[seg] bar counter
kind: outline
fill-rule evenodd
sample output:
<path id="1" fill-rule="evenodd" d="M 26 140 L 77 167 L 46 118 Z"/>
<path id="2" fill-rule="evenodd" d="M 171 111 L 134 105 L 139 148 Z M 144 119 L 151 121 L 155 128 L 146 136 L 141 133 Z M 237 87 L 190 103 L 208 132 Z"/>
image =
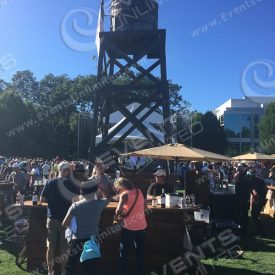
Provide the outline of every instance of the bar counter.
<path id="1" fill-rule="evenodd" d="M 148 226 L 146 234 L 145 247 L 145 264 L 147 272 L 155 271 L 156 272 L 161 272 L 162 265 L 166 264 L 170 261 L 183 254 L 184 250 L 183 246 L 184 228 L 185 224 L 194 224 L 193 213 L 197 208 L 188 208 L 184 209 L 176 208 L 164 208 L 148 206 L 149 210 L 147 214 L 147 218 Z M 23 206 L 15 205 L 15 207 L 22 207 L 23 210 L 28 212 L 29 218 L 29 230 L 26 242 L 27 267 L 30 271 L 39 269 L 45 265 L 46 245 L 46 226 L 47 204 L 34 206 L 31 201 L 26 201 Z M 101 241 L 101 252 L 102 256 L 98 262 L 98 275 L 102 272 L 110 273 L 117 269 L 119 256 L 119 232 L 116 232 L 116 228 L 112 224 L 114 213 L 117 206 L 117 202 L 110 202 L 106 209 L 102 213 L 100 224 L 100 233 L 99 238 Z M 134 253 L 130 250 L 129 261 L 129 269 L 135 271 Z"/>

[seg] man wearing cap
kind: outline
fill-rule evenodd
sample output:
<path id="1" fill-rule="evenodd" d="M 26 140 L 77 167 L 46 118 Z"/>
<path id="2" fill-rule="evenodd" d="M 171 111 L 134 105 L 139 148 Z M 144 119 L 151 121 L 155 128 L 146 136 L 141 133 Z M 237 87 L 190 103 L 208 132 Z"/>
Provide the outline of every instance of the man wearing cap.
<path id="1" fill-rule="evenodd" d="M 12 165 L 13 171 L 10 175 L 8 179 L 8 182 L 10 182 L 14 184 L 14 189 L 16 194 L 18 191 L 22 194 L 20 195 L 24 195 L 25 193 L 27 182 L 27 177 L 25 173 L 21 171 L 18 163 L 15 163 Z"/>
<path id="2" fill-rule="evenodd" d="M 163 169 L 159 169 L 153 174 L 155 177 L 155 182 L 150 185 L 148 190 L 147 193 L 147 200 L 152 200 L 154 194 L 157 196 L 161 196 L 162 192 L 162 189 L 165 189 L 165 193 L 174 193 L 173 186 L 172 186 L 166 183 L 166 171 Z"/>
<path id="3" fill-rule="evenodd" d="M 69 208 L 70 208 L 73 197 L 79 195 L 72 192 L 68 188 L 71 184 L 69 177 L 70 173 L 70 167 L 69 163 L 65 162 L 61 162 L 58 166 L 59 173 L 59 177 L 47 182 L 41 194 L 41 201 L 49 203 L 48 204 L 47 235 L 47 247 L 48 247 L 46 256 L 47 260 L 48 268 L 48 274 L 54 274 L 54 263 L 55 255 L 59 248 L 60 254 L 61 252 L 61 257 L 66 254 L 67 250 L 66 242 L 65 237 L 65 231 L 62 225 L 62 222 Z M 64 274 L 64 262 L 61 268 Z"/>

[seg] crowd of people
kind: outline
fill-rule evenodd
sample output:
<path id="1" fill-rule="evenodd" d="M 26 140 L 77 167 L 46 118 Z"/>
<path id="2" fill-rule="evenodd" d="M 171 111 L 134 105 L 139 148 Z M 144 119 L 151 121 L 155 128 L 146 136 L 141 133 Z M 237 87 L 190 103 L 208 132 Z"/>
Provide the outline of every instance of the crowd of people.
<path id="1" fill-rule="evenodd" d="M 159 167 L 154 174 L 154 181 L 148 188 L 147 197 L 127 179 L 118 177 L 114 182 L 106 173 L 106 166 L 98 159 L 93 166 L 89 161 L 68 162 L 57 158 L 50 161 L 42 159 L 28 159 L 12 158 L 1 163 L 0 169 L 1 180 L 13 184 L 15 193 L 19 192 L 24 195 L 33 190 L 33 187 L 37 181 L 43 181 L 43 187 L 40 202 L 46 202 L 48 206 L 47 233 L 47 256 L 48 274 L 54 274 L 55 256 L 58 250 L 63 256 L 62 269 L 63 274 L 76 274 L 77 266 L 81 265 L 81 274 L 96 274 L 96 268 L 97 256 L 91 256 L 86 250 L 86 246 L 97 245 L 95 238 L 100 232 L 99 225 L 101 213 L 111 200 L 118 201 L 116 216 L 121 217 L 122 223 L 119 264 L 120 274 L 127 274 L 127 261 L 129 247 L 134 245 L 136 254 L 138 275 L 144 274 L 144 243 L 147 224 L 145 214 L 148 200 L 152 200 L 153 196 L 160 198 L 163 192 L 168 193 L 174 193 L 174 186 L 167 183 L 166 170 Z M 249 209 L 258 233 L 261 233 L 260 213 L 266 201 L 267 184 L 275 181 L 275 167 L 268 163 L 221 163 L 191 162 L 187 164 L 180 162 L 175 170 L 179 178 L 184 181 L 188 173 L 195 173 L 207 178 L 211 190 L 217 181 L 234 183 L 236 190 L 236 197 L 238 206 L 239 220 L 244 233 L 247 229 L 248 215 Z"/>
<path id="2" fill-rule="evenodd" d="M 190 175 L 195 175 L 201 179 L 206 179 L 212 192 L 226 190 L 229 184 L 234 186 L 236 197 L 236 220 L 241 227 L 241 234 L 247 234 L 249 211 L 255 226 L 257 235 L 262 235 L 263 233 L 260 216 L 261 212 L 267 201 L 267 191 L 268 193 L 267 185 L 275 184 L 275 166 L 270 162 L 250 162 L 240 161 L 242 162 L 214 163 L 209 163 L 205 162 L 199 163 L 190 163 L 188 167 L 182 164 L 184 163 L 179 164 L 178 169 L 178 176 L 184 180 L 185 177 L 190 179 Z"/>
<path id="3" fill-rule="evenodd" d="M 275 171 L 275 167 L 269 162 L 257 162 L 259 163 L 242 161 L 240 162 L 221 162 L 217 163 L 197 162 L 190 162 L 188 163 L 180 162 L 175 168 L 178 177 L 184 181 L 185 174 L 191 171 L 196 171 L 208 176 L 209 182 L 211 188 L 214 188 L 215 180 L 222 180 L 227 181 L 231 183 L 235 183 L 235 176 L 241 167 L 245 167 L 257 177 L 266 181 L 266 183 L 271 183 L 273 177 L 274 180 Z"/>
<path id="4" fill-rule="evenodd" d="M 106 167 L 103 162 L 98 160 L 92 167 L 89 162 L 69 162 L 56 159 L 50 162 L 43 160 L 10 159 L 10 160 L 1 164 L 1 172 L 3 182 L 13 183 L 15 192 L 20 192 L 24 194 L 34 186 L 37 180 L 43 179 L 45 184 L 40 197 L 41 203 L 47 203 L 48 212 L 47 217 L 47 252 L 46 256 L 48 268 L 48 274 L 54 274 L 55 257 L 59 251 L 63 260 L 61 266 L 62 274 L 96 274 L 96 267 L 97 257 L 91 256 L 88 251 L 84 257 L 85 245 L 89 245 L 91 239 L 96 237 L 99 233 L 99 227 L 100 217 L 103 210 L 112 198 L 118 201 L 118 206 L 116 210 L 116 215 L 123 217 L 123 224 L 121 224 L 121 234 L 119 266 L 120 274 L 128 274 L 127 269 L 128 248 L 135 243 L 138 275 L 144 274 L 144 258 L 143 253 L 145 232 L 147 225 L 145 217 L 145 212 L 147 205 L 141 190 L 135 188 L 131 182 L 124 178 L 117 178 L 115 184 L 105 172 Z M 68 235 L 67 230 L 72 233 Z M 85 260 L 81 261 L 82 256 Z"/>

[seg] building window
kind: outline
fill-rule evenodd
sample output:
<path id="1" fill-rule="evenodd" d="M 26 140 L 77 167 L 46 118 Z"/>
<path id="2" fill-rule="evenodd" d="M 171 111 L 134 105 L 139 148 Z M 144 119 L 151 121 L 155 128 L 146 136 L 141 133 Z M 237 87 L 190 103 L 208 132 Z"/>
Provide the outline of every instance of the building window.
<path id="1" fill-rule="evenodd" d="M 254 124 L 258 124 L 259 122 L 260 118 L 259 114 L 254 114 Z"/>
<path id="2" fill-rule="evenodd" d="M 221 115 L 220 118 L 220 126 L 224 126 L 224 115 Z"/>
<path id="3" fill-rule="evenodd" d="M 248 113 L 225 113 L 224 118 L 224 126 L 226 134 L 227 137 L 236 138 L 251 138 L 251 115 Z"/>
<path id="4" fill-rule="evenodd" d="M 229 143 L 227 146 L 227 155 L 232 157 L 235 156 L 240 155 L 240 144 L 238 143 Z"/>
<path id="5" fill-rule="evenodd" d="M 259 129 L 258 125 L 254 125 L 254 138 L 259 138 Z"/>
<path id="6" fill-rule="evenodd" d="M 254 138 L 259 138 L 259 125 L 260 115 L 258 114 L 254 114 Z"/>
<path id="7" fill-rule="evenodd" d="M 227 148 L 227 155 L 233 157 L 231 156 L 235 156 L 247 153 L 254 151 L 254 146 L 250 143 L 239 142 L 236 142 L 232 143 L 228 143 Z"/>

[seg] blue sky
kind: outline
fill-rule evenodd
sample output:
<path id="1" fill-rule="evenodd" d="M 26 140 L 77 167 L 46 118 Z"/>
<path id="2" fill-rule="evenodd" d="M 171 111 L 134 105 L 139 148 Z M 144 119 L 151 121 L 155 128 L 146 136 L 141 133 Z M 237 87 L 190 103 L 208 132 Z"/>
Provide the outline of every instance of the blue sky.
<path id="1" fill-rule="evenodd" d="M 191 102 L 195 110 L 202 111 L 211 110 L 230 98 L 239 98 L 243 96 L 243 92 L 241 88 L 241 75 L 247 66 L 264 59 L 274 66 L 275 56 L 274 46 L 275 42 L 275 0 L 230 0 L 225 1 L 217 0 L 159 0 L 159 22 L 160 28 L 167 28 L 167 55 L 168 77 L 174 82 L 183 86 L 182 93 L 185 99 Z M 63 21 L 66 30 L 70 27 L 69 20 L 76 19 L 78 26 L 91 32 L 85 37 L 74 36 L 73 30 L 69 30 L 68 34 L 81 44 L 92 43 L 95 39 L 93 33 L 97 24 L 96 15 L 98 11 L 100 0 L 8 0 L 0 0 L 0 64 L 8 57 L 12 58 L 12 64 L 0 67 L 0 76 L 8 80 L 14 71 L 28 69 L 34 72 L 35 76 L 39 79 L 48 73 L 59 74 L 67 74 L 72 77 L 87 74 L 96 74 L 96 61 L 92 59 L 96 54 L 96 49 L 91 46 L 89 51 L 83 52 L 71 49 L 61 28 Z M 79 9 L 88 11 L 92 16 L 89 26 L 83 15 L 76 15 Z M 259 77 L 265 82 L 267 75 L 266 69 L 260 63 L 258 70 Z M 257 94 L 264 94 L 261 90 Z"/>

